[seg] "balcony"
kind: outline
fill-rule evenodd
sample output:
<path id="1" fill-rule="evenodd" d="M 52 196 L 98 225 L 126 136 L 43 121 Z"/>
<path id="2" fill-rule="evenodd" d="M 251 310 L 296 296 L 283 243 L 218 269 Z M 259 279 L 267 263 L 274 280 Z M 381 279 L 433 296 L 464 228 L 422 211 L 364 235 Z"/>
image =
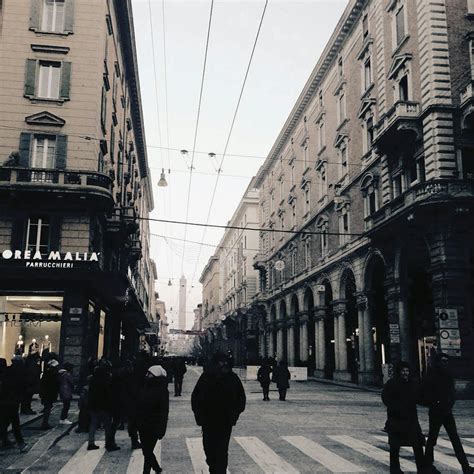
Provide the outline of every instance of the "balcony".
<path id="1" fill-rule="evenodd" d="M 2 167 L 0 171 L 0 195 L 3 201 L 8 203 L 9 205 L 23 203 L 29 204 L 43 202 L 57 206 L 85 208 L 89 206 L 93 208 L 107 210 L 113 206 L 112 181 L 107 175 L 95 172 L 36 168 Z"/>
<path id="2" fill-rule="evenodd" d="M 410 208 L 449 202 L 459 204 L 460 210 L 463 206 L 463 202 L 467 200 L 472 201 L 474 197 L 474 181 L 464 180 L 430 180 L 416 185 L 408 189 L 402 194 L 388 203 L 367 219 L 368 227 L 374 229 Z"/>
<path id="3" fill-rule="evenodd" d="M 383 151 L 390 148 L 395 144 L 411 142 L 417 139 L 421 134 L 421 122 L 419 118 L 421 109 L 419 103 L 407 101 L 399 101 L 386 113 L 377 126 L 374 141 L 374 145 Z"/>
<path id="4" fill-rule="evenodd" d="M 460 95 L 460 106 L 463 107 L 472 99 L 474 98 L 473 92 L 474 93 L 473 83 L 471 82 L 468 84 L 461 90 Z"/>
<path id="5" fill-rule="evenodd" d="M 142 255 L 142 246 L 141 241 L 139 237 L 139 233 L 131 235 L 128 248 L 129 257 L 131 261 L 135 262 L 141 259 Z"/>
<path id="6" fill-rule="evenodd" d="M 122 234 L 125 236 L 136 233 L 139 229 L 139 221 L 134 207 L 129 206 L 125 207 L 116 206 L 107 214 L 107 232 L 111 234 Z"/>

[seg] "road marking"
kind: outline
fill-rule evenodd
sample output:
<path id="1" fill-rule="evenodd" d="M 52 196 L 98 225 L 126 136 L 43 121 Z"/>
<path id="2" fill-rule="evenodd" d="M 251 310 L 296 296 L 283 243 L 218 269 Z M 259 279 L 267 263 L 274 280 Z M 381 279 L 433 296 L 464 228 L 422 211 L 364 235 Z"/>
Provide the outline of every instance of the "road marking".
<path id="1" fill-rule="evenodd" d="M 464 441 L 471 442 L 469 443 L 474 443 L 474 438 L 470 438 L 465 437 L 461 438 Z"/>
<path id="2" fill-rule="evenodd" d="M 388 466 L 390 465 L 389 460 L 389 453 L 386 451 L 346 435 L 341 435 L 339 436 L 327 436 L 331 439 L 346 446 L 351 448 L 356 451 L 375 460 Z M 411 471 L 416 471 L 416 465 L 412 462 L 400 458 L 400 462 L 402 470 Z M 385 441 L 386 438 L 382 437 Z"/>
<path id="3" fill-rule="evenodd" d="M 437 444 L 438 445 L 445 448 L 453 449 L 451 442 L 447 440 L 443 439 L 438 439 Z M 474 448 L 467 446 L 464 445 L 463 447 L 466 454 L 473 455 L 474 455 Z"/>
<path id="4" fill-rule="evenodd" d="M 459 465 L 458 461 L 454 458 L 450 456 L 446 455 L 442 453 L 438 450 L 436 450 L 435 453 L 435 462 L 438 462 L 453 468 L 458 469 Z M 387 441 L 387 438 L 384 436 L 378 436 L 378 435 L 373 437 L 381 441 Z M 413 452 L 411 447 L 407 446 L 403 446 L 402 449 L 405 451 L 409 451 Z"/>
<path id="5" fill-rule="evenodd" d="M 14 470 L 21 470 L 25 472 L 35 464 L 44 453 L 50 448 L 57 438 L 60 435 L 68 429 L 63 426 L 57 426 L 49 431 L 39 438 L 39 439 L 33 446 L 10 466 L 7 468 Z"/>
<path id="6" fill-rule="evenodd" d="M 303 436 L 289 436 L 281 438 L 294 446 L 302 452 L 328 469 L 333 472 L 355 473 L 358 472 L 366 472 L 364 469 L 348 461 L 329 450 L 325 448 L 321 445 Z"/>
<path id="7" fill-rule="evenodd" d="M 236 437 L 234 438 L 265 473 L 297 473 L 299 472 L 279 456 L 270 448 L 256 437 Z"/>
<path id="8" fill-rule="evenodd" d="M 99 463 L 105 452 L 104 448 L 105 442 L 103 441 L 97 441 L 95 444 L 101 449 L 87 451 L 88 442 L 85 442 L 77 452 L 71 457 L 67 463 L 59 472 L 59 474 L 77 474 L 92 473 Z"/>
<path id="9" fill-rule="evenodd" d="M 186 442 L 188 450 L 195 473 L 207 473 L 209 472 L 202 443 L 202 438 L 186 438 Z"/>
<path id="10" fill-rule="evenodd" d="M 141 449 L 136 449 L 132 451 L 132 452 L 128 466 L 127 470 L 127 474 L 134 474 L 139 473 L 143 471 L 144 461 L 143 453 Z M 155 447 L 154 452 L 156 459 L 161 466 L 161 441 L 158 441 Z"/>

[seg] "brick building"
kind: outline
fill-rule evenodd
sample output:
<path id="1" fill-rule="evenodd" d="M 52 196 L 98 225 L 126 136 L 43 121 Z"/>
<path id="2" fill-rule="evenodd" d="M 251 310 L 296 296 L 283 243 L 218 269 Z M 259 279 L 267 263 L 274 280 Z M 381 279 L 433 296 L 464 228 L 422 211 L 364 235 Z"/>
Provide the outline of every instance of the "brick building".
<path id="1" fill-rule="evenodd" d="M 260 291 L 255 301 L 260 356 L 276 355 L 294 365 L 308 365 L 318 376 L 364 384 L 381 384 L 389 364 L 404 358 L 421 372 L 425 370 L 433 351 L 440 348 L 453 356 L 452 364 L 458 380 L 474 378 L 473 314 L 474 274 L 473 214 L 474 171 L 473 96 L 474 62 L 474 2 L 466 0 L 379 0 L 351 0 L 258 174 L 256 185 L 260 192 L 260 226 L 267 230 L 261 233 L 260 249 L 254 263 L 260 274 Z"/>
<path id="2" fill-rule="evenodd" d="M 153 207 L 153 200 L 144 134 L 131 1 L 53 0 L 17 0 L 13 2 L 0 1 L 0 163 L 0 263 L 2 271 L 0 277 L 0 357 L 10 358 L 15 351 L 26 355 L 29 349 L 50 350 L 79 367 L 80 377 L 84 377 L 87 358 L 105 356 L 114 360 L 134 354 L 140 348 L 140 338 L 156 316 L 154 292 L 155 268 L 149 254 L 149 227 L 146 219 Z"/>

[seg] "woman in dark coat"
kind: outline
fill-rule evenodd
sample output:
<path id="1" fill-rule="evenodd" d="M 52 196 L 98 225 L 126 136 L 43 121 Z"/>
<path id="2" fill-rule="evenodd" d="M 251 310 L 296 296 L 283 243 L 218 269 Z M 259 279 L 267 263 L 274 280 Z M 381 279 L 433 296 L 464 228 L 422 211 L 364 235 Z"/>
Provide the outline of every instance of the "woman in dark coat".
<path id="1" fill-rule="evenodd" d="M 144 459 L 144 474 L 150 473 L 152 468 L 156 472 L 161 472 L 162 470 L 154 454 L 154 449 L 157 441 L 162 439 L 166 432 L 169 408 L 169 394 L 167 386 L 167 374 L 161 365 L 154 365 L 149 368 L 145 378 L 145 383 L 138 398 L 137 411 L 137 423 Z"/>
<path id="2" fill-rule="evenodd" d="M 399 454 L 401 446 L 410 446 L 413 448 L 417 470 L 420 471 L 424 468 L 424 456 L 423 451 L 424 439 L 418 419 L 417 410 L 417 403 L 420 397 L 420 392 L 418 384 L 410 379 L 410 367 L 408 363 L 400 362 L 396 368 L 395 376 L 386 383 L 383 389 L 382 396 L 382 401 L 387 407 L 387 417 L 386 428 L 390 449 L 390 473 L 401 473 L 400 467 Z"/>
<path id="3" fill-rule="evenodd" d="M 273 379 L 276 383 L 277 387 L 279 391 L 279 401 L 286 401 L 286 393 L 289 386 L 289 382 L 291 375 L 288 369 L 286 362 L 280 361 L 278 365 L 274 370 Z"/>
<path id="4" fill-rule="evenodd" d="M 267 359 L 265 359 L 262 364 L 257 373 L 257 379 L 260 383 L 263 393 L 263 401 L 269 401 L 269 390 L 271 379 L 271 375 L 272 369 Z"/>

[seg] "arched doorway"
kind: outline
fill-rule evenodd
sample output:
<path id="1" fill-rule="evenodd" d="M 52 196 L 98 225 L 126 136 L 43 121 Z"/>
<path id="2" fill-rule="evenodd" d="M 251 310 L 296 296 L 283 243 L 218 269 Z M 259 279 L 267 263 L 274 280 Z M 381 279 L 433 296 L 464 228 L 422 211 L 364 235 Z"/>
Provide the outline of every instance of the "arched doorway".
<path id="1" fill-rule="evenodd" d="M 308 319 L 307 325 L 308 345 L 308 371 L 310 375 L 314 375 L 315 363 L 315 352 L 320 349 L 317 346 L 317 341 L 315 341 L 314 309 L 314 299 L 312 290 L 309 288 L 307 288 L 304 294 L 304 311 L 306 312 Z"/>
<path id="2" fill-rule="evenodd" d="M 286 304 L 283 299 L 280 303 L 280 320 L 284 325 L 278 330 L 282 332 L 281 340 L 280 357 L 281 360 L 288 361 L 288 349 L 287 332 L 286 328 L 287 318 L 287 311 Z"/>
<path id="3" fill-rule="evenodd" d="M 351 378 L 351 382 L 356 383 L 358 382 L 358 375 L 359 365 L 358 356 L 359 352 L 358 329 L 358 312 L 356 302 L 356 287 L 354 273 L 350 270 L 346 270 L 343 275 L 343 295 L 346 301 L 346 313 L 345 320 L 347 357 L 347 369 Z"/>
<path id="4" fill-rule="evenodd" d="M 383 384 L 383 366 L 392 362 L 390 350 L 390 339 L 388 315 L 385 292 L 385 264 L 382 258 L 378 255 L 371 258 L 367 268 L 366 281 L 366 285 L 370 315 L 371 327 L 370 334 L 372 339 L 369 341 L 364 341 L 366 351 L 372 350 L 374 358 L 374 382 L 378 385 Z"/>
<path id="5" fill-rule="evenodd" d="M 410 358 L 413 365 L 418 369 L 420 374 L 425 373 L 428 367 L 429 360 L 437 348 L 437 342 L 433 301 L 432 280 L 430 272 L 431 262 L 428 248 L 425 242 L 418 238 L 413 238 L 402 255 L 401 268 L 401 278 L 406 288 L 406 307 L 409 324 Z"/>
<path id="6" fill-rule="evenodd" d="M 293 325 L 293 347 L 289 348 L 293 351 L 293 361 L 296 366 L 301 366 L 300 347 L 300 337 L 299 314 L 299 305 L 297 296 L 293 295 L 291 299 L 291 307 L 290 305 L 291 316 L 294 320 Z M 292 355 L 288 354 L 290 361 Z"/>
<path id="7" fill-rule="evenodd" d="M 329 281 L 325 280 L 323 284 L 325 288 L 324 295 L 324 305 L 326 309 L 326 314 L 324 319 L 325 347 L 325 361 L 324 374 L 326 379 L 333 379 L 335 368 L 335 350 L 334 317 L 331 306 L 333 299 L 333 294 L 331 285 Z"/>

